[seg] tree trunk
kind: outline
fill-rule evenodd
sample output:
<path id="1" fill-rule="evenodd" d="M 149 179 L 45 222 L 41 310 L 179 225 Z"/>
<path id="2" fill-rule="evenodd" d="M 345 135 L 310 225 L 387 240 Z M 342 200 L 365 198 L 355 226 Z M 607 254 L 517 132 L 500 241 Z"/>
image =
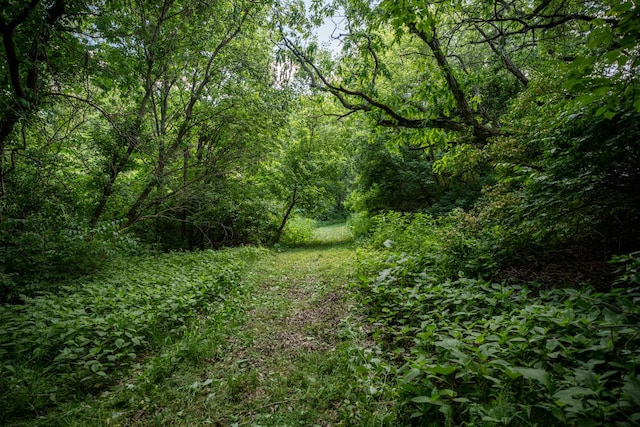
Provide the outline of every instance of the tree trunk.
<path id="1" fill-rule="evenodd" d="M 127 151 L 124 154 L 118 161 L 116 152 L 114 155 L 110 167 L 109 179 L 103 188 L 101 197 L 92 215 L 90 222 L 91 228 L 95 228 L 106 207 L 108 200 L 113 192 L 113 188 L 119 175 L 124 169 L 128 160 L 133 152 L 136 145 L 135 141 L 131 140 L 130 139 Z"/>
<path id="2" fill-rule="evenodd" d="M 409 29 L 428 45 L 446 79 L 447 85 L 455 100 L 456 104 L 464 122 L 473 128 L 474 135 L 476 143 L 481 146 L 486 144 L 488 138 L 496 135 L 496 132 L 484 126 L 476 120 L 476 114 L 469 104 L 466 96 L 454 74 L 450 64 L 440 45 L 439 40 L 434 30 L 433 34 L 429 35 L 422 31 L 418 30 L 413 23 Z"/>
<path id="3" fill-rule="evenodd" d="M 0 199 L 5 196 L 4 177 L 13 169 L 13 165 L 5 169 L 2 164 L 4 160 L 7 139 L 13 131 L 16 124 L 24 117 L 35 111 L 39 103 L 40 80 L 38 71 L 42 63 L 46 62 L 46 57 L 41 53 L 50 40 L 52 33 L 51 29 L 67 14 L 65 0 L 57 0 L 47 9 L 46 24 L 41 33 L 34 37 L 29 51 L 22 53 L 17 51 L 14 37 L 14 33 L 19 26 L 25 23 L 36 8 L 38 0 L 31 0 L 12 21 L 5 21 L 5 17 L 0 17 L 0 33 L 4 50 L 3 58 L 6 62 L 13 94 L 14 100 L 2 113 L 0 120 Z M 24 83 L 20 68 L 21 60 L 25 54 L 28 56 L 30 65 Z"/>
<path id="4" fill-rule="evenodd" d="M 186 201 L 182 203 L 180 215 L 181 215 L 181 230 L 182 238 L 186 245 L 191 249 L 189 235 L 188 236 L 187 212 Z M 186 147 L 183 153 L 183 175 L 182 180 L 185 187 L 188 185 L 188 179 L 189 157 L 189 151 Z"/>
<path id="5" fill-rule="evenodd" d="M 298 187 L 296 184 L 293 188 L 293 193 L 290 201 L 284 216 L 274 238 L 272 242 L 273 244 L 278 243 L 282 235 L 284 229 L 286 225 L 291 213 L 297 202 L 297 195 Z"/>
<path id="6" fill-rule="evenodd" d="M 134 124 L 129 132 L 127 132 L 126 138 L 128 143 L 126 152 L 120 158 L 118 162 L 114 161 L 111 166 L 109 180 L 105 185 L 102 192 L 101 198 L 91 218 L 91 227 L 95 227 L 103 213 L 109 198 L 113 192 L 113 188 L 116 181 L 120 174 L 124 169 L 127 162 L 137 147 L 141 128 L 143 120 L 147 112 L 147 106 L 150 100 L 152 100 L 155 80 L 153 73 L 156 62 L 155 56 L 149 53 L 154 49 L 159 37 L 161 28 L 165 21 L 167 15 L 173 2 L 171 1 L 164 1 L 160 15 L 154 26 L 152 36 L 148 46 L 145 46 L 145 52 L 146 68 L 144 76 L 144 94 L 136 113 L 136 119 Z M 118 155 L 114 154 L 114 160 Z"/>

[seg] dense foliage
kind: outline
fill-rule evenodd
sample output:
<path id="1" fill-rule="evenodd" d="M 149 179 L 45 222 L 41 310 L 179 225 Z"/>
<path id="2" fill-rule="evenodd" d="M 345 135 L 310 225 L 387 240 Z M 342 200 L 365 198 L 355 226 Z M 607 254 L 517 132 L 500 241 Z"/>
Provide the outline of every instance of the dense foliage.
<path id="1" fill-rule="evenodd" d="M 560 1 L 526 2 L 380 2 L 346 0 L 332 3 L 331 7 L 315 9 L 317 14 L 342 15 L 335 32 L 342 45 L 337 68 L 293 33 L 284 40 L 312 86 L 332 95 L 349 114 L 361 113 L 373 130 L 359 150 L 357 192 L 353 198 L 354 209 L 375 214 L 383 210 L 430 213 L 437 218 L 458 207 L 471 212 L 478 230 L 498 230 L 499 241 L 491 242 L 509 261 L 569 247 L 581 257 L 603 261 L 613 254 L 638 249 L 639 181 L 637 131 L 640 110 L 638 102 L 638 11 L 632 2 L 603 2 L 591 4 Z"/>
<path id="2" fill-rule="evenodd" d="M 378 400 L 393 399 L 398 403 L 385 419 L 388 425 L 495 425 L 536 425 L 542 421 L 549 424 L 612 425 L 634 425 L 640 417 L 638 365 L 639 291 L 637 287 L 637 254 L 616 259 L 620 286 L 601 292 L 584 283 L 579 288 L 545 287 L 542 283 L 513 281 L 497 283 L 465 275 L 492 272 L 491 249 L 482 240 L 466 237 L 457 220 L 437 221 L 425 216 L 401 217 L 386 214 L 375 219 L 375 232 L 368 241 L 381 249 L 377 259 L 369 257 L 361 262 L 361 281 L 357 287 L 368 307 L 368 315 L 379 347 L 369 350 L 364 370 L 360 372 L 362 385 L 374 389 Z"/>
<path id="3" fill-rule="evenodd" d="M 306 108 L 294 81 L 285 76 L 290 65 L 277 56 L 270 39 L 276 37 L 268 24 L 269 4 L 264 2 L 188 2 L 169 0 L 158 2 L 74 2 L 61 0 L 31 2 L 3 7 L 0 23 L 3 39 L 1 54 L 8 64 L 1 72 L 2 95 L 0 131 L 0 301 L 16 301 L 34 280 L 43 285 L 67 276 L 92 273 L 121 247 L 143 251 L 146 243 L 164 250 L 217 248 L 232 245 L 273 242 L 281 235 L 291 212 L 315 216 L 344 215 L 342 204 L 346 191 L 345 157 L 341 152 L 340 127 L 321 117 L 318 101 Z M 134 249 L 136 240 L 144 244 Z"/>
<path id="4" fill-rule="evenodd" d="M 308 241 L 316 220 L 350 219 L 350 227 L 365 248 L 357 290 L 368 316 L 371 347 L 363 350 L 354 388 L 391 409 L 377 421 L 388 425 L 565 423 L 634 425 L 640 422 L 638 275 L 640 239 L 640 12 L 635 1 L 511 0 L 476 1 L 358 0 L 267 2 L 249 0 L 197 1 L 116 1 L 35 0 L 5 2 L 0 12 L 0 295 L 1 407 L 5 418 L 35 415 L 59 399 L 101 391 L 140 360 L 202 316 L 219 316 L 242 264 L 232 252 L 208 252 L 227 246 L 275 244 L 278 249 Z M 314 35 L 316 26 L 334 23 L 330 51 Z M 28 415 L 20 411 L 26 401 L 33 401 Z M 195 253 L 161 255 L 176 249 Z"/>
<path id="5" fill-rule="evenodd" d="M 396 402 L 379 423 L 393 425 L 536 425 L 542 423 L 634 425 L 638 420 L 637 335 L 640 317 L 635 307 L 640 297 L 634 276 L 640 239 L 638 100 L 638 10 L 632 2 L 454 2 L 340 1 L 323 13 L 341 13 L 343 51 L 337 71 L 292 35 L 286 41 L 313 86 L 332 94 L 350 114 L 362 113 L 371 125 L 393 131 L 374 130 L 358 153 L 356 189 L 349 202 L 359 213 L 351 219 L 351 229 L 371 247 L 381 251 L 378 261 L 364 258 L 362 281 L 358 287 L 367 305 L 372 334 L 380 347 L 363 351 L 367 363 L 360 372 L 361 385 L 382 402 Z M 610 259 L 623 263 L 617 280 Z"/>
<path id="6" fill-rule="evenodd" d="M 260 252 L 254 249 L 172 254 L 119 258 L 108 268 L 109 274 L 66 283 L 55 293 L 25 299 L 24 304 L 0 307 L 0 357 L 3 361 L 0 388 L 0 419 L 3 423 L 10 419 L 24 417 L 39 413 L 60 401 L 82 397 L 87 393 L 98 391 L 113 383 L 132 369 L 139 368 L 143 358 L 181 337 L 202 316 L 217 318 L 219 323 L 227 321 L 237 308 L 224 305 L 236 292 L 238 276 L 248 261 Z M 163 372 L 144 372 L 139 375 L 164 375 L 172 363 L 162 363 Z M 175 355 L 178 359 L 189 355 Z"/>

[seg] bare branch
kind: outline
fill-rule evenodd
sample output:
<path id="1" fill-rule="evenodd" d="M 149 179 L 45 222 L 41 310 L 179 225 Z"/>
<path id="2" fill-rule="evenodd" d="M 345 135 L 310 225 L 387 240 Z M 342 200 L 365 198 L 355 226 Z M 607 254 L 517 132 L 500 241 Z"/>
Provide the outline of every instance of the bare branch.
<path id="1" fill-rule="evenodd" d="M 492 51 L 498 55 L 508 71 L 512 73 L 523 85 L 523 86 L 527 87 L 529 83 L 529 80 L 524 74 L 513 62 L 509 56 L 502 47 L 497 46 L 496 44 L 485 32 L 478 24 L 474 24 L 475 27 L 485 40 L 492 50 Z"/>
<path id="2" fill-rule="evenodd" d="M 490 24 L 494 26 L 498 23 L 505 23 L 520 24 L 520 27 L 509 31 L 498 31 L 495 35 L 485 39 L 483 42 L 495 41 L 502 37 L 507 37 L 532 32 L 536 30 L 545 30 L 552 29 L 573 21 L 580 21 L 589 22 L 600 19 L 613 27 L 617 26 L 619 22 L 617 19 L 578 14 L 570 14 L 566 15 L 542 15 L 522 17 L 494 17 L 489 20 L 477 18 L 470 18 L 463 21 L 466 23 L 475 25 L 482 24 Z M 530 22 L 527 20 L 535 18 L 549 20 L 546 22 Z"/>

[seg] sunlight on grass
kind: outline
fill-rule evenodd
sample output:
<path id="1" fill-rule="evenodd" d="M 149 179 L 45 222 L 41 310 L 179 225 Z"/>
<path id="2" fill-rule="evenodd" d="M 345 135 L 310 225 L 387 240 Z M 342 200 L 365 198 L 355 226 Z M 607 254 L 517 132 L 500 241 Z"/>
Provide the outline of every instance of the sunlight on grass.
<path id="1" fill-rule="evenodd" d="M 317 247 L 339 245 L 344 245 L 353 243 L 353 237 L 351 233 L 347 228 L 345 223 L 339 223 L 341 224 L 336 224 L 320 226 L 313 230 L 313 234 L 309 242 L 306 246 Z"/>

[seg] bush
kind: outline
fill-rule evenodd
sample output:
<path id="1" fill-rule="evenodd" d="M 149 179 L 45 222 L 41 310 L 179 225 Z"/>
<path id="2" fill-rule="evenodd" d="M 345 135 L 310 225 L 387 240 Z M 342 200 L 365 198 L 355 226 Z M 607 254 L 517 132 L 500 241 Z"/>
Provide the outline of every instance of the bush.
<path id="1" fill-rule="evenodd" d="M 279 243 L 286 245 L 298 245 L 308 243 L 312 240 L 313 232 L 317 224 L 314 220 L 298 216 L 293 216 L 287 223 L 283 231 L 283 233 Z"/>
<path id="2" fill-rule="evenodd" d="M 621 103 L 619 112 L 611 119 L 598 113 L 612 97 L 595 100 L 585 105 L 565 99 L 564 95 L 554 102 L 546 102 L 542 108 L 525 98 L 514 107 L 510 121 L 514 134 L 496 139 L 488 149 L 495 163 L 498 185 L 485 191 L 484 199 L 479 206 L 480 215 L 503 226 L 510 240 L 505 242 L 504 248 L 513 252 L 527 251 L 528 247 L 563 248 L 570 246 L 580 250 L 584 256 L 604 261 L 616 253 L 637 250 L 640 243 L 640 168 L 640 150 L 637 140 L 640 115 L 631 105 Z M 555 91 L 559 88 L 537 88 L 537 93 L 547 90 Z M 537 114 L 533 117 L 529 108 L 534 108 Z"/>
<path id="3" fill-rule="evenodd" d="M 382 348 L 375 360 L 363 367 L 360 380 L 385 393 L 380 399 L 397 399 L 398 425 L 530 425 L 549 424 L 594 425 L 634 425 L 640 418 L 640 378 L 636 375 L 640 367 L 640 309 L 635 302 L 640 298 L 640 291 L 621 289 L 601 294 L 586 286 L 583 290 L 565 289 L 540 290 L 524 286 L 499 284 L 477 279 L 440 280 L 399 256 L 387 262 L 387 267 L 361 281 L 359 289 L 369 309 L 368 315 Z"/>
<path id="4" fill-rule="evenodd" d="M 618 285 L 631 286 L 636 286 L 640 285 L 640 250 L 629 254 L 614 256 L 610 262 L 618 267 L 615 273 L 617 277 L 614 283 Z"/>
<path id="5" fill-rule="evenodd" d="M 357 227 L 361 236 L 366 234 L 365 243 L 376 249 L 391 250 L 395 255 L 391 258 L 401 257 L 420 270 L 444 279 L 461 274 L 470 276 L 479 274 L 489 276 L 496 272 L 498 265 L 498 259 L 496 249 L 502 230 L 498 227 L 483 228 L 481 223 L 473 216 L 461 210 L 455 210 L 446 216 L 436 219 L 426 214 L 407 214 L 395 212 L 386 212 L 374 216 L 356 217 L 351 226 L 355 233 Z"/>
<path id="6" fill-rule="evenodd" d="M 367 212 L 358 212 L 353 214 L 348 218 L 347 223 L 347 227 L 352 234 L 356 240 L 363 240 L 371 236 L 371 234 L 375 225 L 375 221 L 373 220 L 371 215 Z"/>
<path id="7" fill-rule="evenodd" d="M 0 302 L 16 301 L 21 293 L 31 297 L 41 291 L 53 291 L 56 283 L 96 272 L 116 253 L 125 252 L 146 253 L 150 248 L 140 245 L 128 235 L 119 233 L 117 223 L 104 224 L 93 230 L 69 217 L 65 221 L 62 217 L 33 214 L 23 220 L 7 220 L 0 236 Z"/>

